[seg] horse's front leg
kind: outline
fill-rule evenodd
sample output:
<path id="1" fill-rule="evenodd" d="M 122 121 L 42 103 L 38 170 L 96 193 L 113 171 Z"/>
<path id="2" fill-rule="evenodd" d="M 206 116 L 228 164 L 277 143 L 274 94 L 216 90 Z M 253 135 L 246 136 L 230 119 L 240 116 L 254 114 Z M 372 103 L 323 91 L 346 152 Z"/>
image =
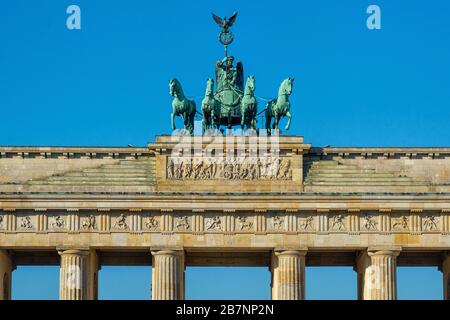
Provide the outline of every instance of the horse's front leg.
<path id="1" fill-rule="evenodd" d="M 291 122 L 291 114 L 289 110 L 286 114 L 286 116 L 288 119 L 288 121 L 285 127 L 285 130 L 289 130 Z"/>
<path id="2" fill-rule="evenodd" d="M 171 120 L 172 130 L 175 130 L 176 129 L 175 122 L 175 114 L 176 116 L 175 111 L 174 109 L 171 115 Z"/>

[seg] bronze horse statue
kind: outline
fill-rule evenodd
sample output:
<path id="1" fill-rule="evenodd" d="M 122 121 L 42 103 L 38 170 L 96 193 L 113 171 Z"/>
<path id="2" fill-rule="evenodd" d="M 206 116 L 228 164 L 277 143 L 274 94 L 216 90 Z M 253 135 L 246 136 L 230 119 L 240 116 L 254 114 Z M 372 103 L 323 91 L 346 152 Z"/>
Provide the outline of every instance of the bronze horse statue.
<path id="1" fill-rule="evenodd" d="M 266 109 L 265 115 L 266 119 L 266 128 L 269 135 L 272 129 L 278 129 L 279 122 L 282 117 L 287 117 L 288 121 L 286 125 L 285 130 L 289 130 L 291 121 L 291 117 L 289 97 L 292 94 L 294 78 L 289 77 L 282 82 L 279 89 L 278 93 L 278 97 L 268 102 Z M 273 124 L 272 123 L 272 118 L 274 119 Z"/>
<path id="2" fill-rule="evenodd" d="M 194 101 L 186 98 L 183 92 L 180 82 L 176 79 L 171 79 L 169 82 L 169 91 L 170 95 L 174 97 L 172 104 L 172 108 L 173 108 L 171 116 L 172 128 L 174 130 L 176 129 L 175 122 L 175 116 L 182 116 L 184 123 L 184 129 L 188 131 L 192 135 L 194 128 L 194 119 L 196 112 L 196 105 Z"/>
<path id="3" fill-rule="evenodd" d="M 243 97 L 241 101 L 241 127 L 244 131 L 245 126 L 249 129 L 257 130 L 256 129 L 257 103 L 254 93 L 255 93 L 255 81 L 254 76 L 250 75 L 247 79 Z"/>
<path id="4" fill-rule="evenodd" d="M 220 125 L 220 104 L 218 100 L 214 96 L 214 80 L 210 78 L 207 81 L 205 96 L 202 102 L 203 127 L 205 131 L 209 129 L 219 129 Z"/>

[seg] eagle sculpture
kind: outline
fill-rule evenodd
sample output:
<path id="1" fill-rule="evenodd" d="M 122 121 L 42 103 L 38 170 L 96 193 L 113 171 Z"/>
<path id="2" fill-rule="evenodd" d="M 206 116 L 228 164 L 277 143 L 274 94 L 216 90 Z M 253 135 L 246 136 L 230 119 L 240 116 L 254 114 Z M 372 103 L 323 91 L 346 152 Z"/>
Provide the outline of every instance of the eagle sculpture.
<path id="1" fill-rule="evenodd" d="M 225 16 L 223 19 L 212 13 L 212 16 L 215 22 L 222 28 L 225 33 L 227 33 L 229 28 L 233 25 L 236 20 L 237 14 L 237 12 L 234 12 L 230 18 L 228 20 Z"/>

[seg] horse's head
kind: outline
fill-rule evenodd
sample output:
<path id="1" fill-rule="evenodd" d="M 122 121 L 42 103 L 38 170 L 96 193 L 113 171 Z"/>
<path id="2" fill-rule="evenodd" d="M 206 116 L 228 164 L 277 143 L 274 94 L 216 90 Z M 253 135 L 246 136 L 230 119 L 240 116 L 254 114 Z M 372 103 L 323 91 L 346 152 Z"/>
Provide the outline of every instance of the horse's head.
<path id="1" fill-rule="evenodd" d="M 287 79 L 283 80 L 279 90 L 279 95 L 292 95 L 293 85 L 294 78 L 288 77 Z"/>
<path id="2" fill-rule="evenodd" d="M 246 82 L 245 93 L 248 94 L 253 94 L 255 90 L 255 79 L 253 75 L 249 75 Z"/>
<path id="3" fill-rule="evenodd" d="M 205 96 L 208 96 L 213 95 L 214 85 L 214 80 L 212 78 L 208 78 L 207 81 Z"/>
<path id="4" fill-rule="evenodd" d="M 179 92 L 181 88 L 180 82 L 176 79 L 174 78 L 169 81 L 169 94 L 172 96 L 176 96 Z"/>

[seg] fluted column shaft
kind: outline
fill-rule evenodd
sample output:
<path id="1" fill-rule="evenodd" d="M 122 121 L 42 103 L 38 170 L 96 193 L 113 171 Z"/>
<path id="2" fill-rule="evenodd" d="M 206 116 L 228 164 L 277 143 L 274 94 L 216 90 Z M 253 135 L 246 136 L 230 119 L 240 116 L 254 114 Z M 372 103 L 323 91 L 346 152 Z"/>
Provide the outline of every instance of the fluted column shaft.
<path id="1" fill-rule="evenodd" d="M 11 258 L 6 250 L 0 250 L 0 300 L 11 300 L 11 292 L 12 276 L 13 266 Z"/>
<path id="2" fill-rule="evenodd" d="M 393 300 L 397 299 L 397 279 L 396 272 L 398 251 L 392 250 L 374 250 L 362 254 L 359 259 L 358 264 L 359 299 L 368 300 Z"/>
<path id="3" fill-rule="evenodd" d="M 88 262 L 89 250 L 65 250 L 63 251 L 58 251 L 61 257 L 60 276 L 60 300 L 88 300 Z"/>
<path id="4" fill-rule="evenodd" d="M 152 251 L 152 300 L 180 300 L 184 299 L 184 283 L 185 277 L 184 252 L 180 250 L 162 250 L 158 251 Z"/>
<path id="5" fill-rule="evenodd" d="M 450 300 L 450 253 L 448 253 L 444 259 L 442 266 L 443 278 L 444 300 Z"/>
<path id="6" fill-rule="evenodd" d="M 281 251 L 275 251 L 272 256 L 272 263 L 271 267 L 272 271 L 272 300 L 301 300 L 305 298 L 305 259 L 306 251 L 302 250 L 283 250 Z"/>

